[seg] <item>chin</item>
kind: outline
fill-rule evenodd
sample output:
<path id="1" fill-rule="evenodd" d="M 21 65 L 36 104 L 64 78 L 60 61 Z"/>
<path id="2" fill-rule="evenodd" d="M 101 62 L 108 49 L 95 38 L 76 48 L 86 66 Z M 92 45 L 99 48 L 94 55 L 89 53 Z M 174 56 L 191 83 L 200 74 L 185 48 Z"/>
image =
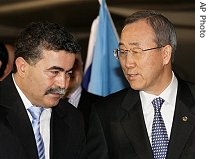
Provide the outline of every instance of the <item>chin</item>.
<path id="1" fill-rule="evenodd" d="M 141 90 L 142 88 L 142 87 L 133 83 L 132 85 L 130 82 L 130 87 L 135 90 Z"/>
<path id="2" fill-rule="evenodd" d="M 49 108 L 50 108 L 55 106 L 59 103 L 60 97 L 59 100 L 52 100 L 52 99 L 45 104 L 46 106 L 44 107 Z"/>

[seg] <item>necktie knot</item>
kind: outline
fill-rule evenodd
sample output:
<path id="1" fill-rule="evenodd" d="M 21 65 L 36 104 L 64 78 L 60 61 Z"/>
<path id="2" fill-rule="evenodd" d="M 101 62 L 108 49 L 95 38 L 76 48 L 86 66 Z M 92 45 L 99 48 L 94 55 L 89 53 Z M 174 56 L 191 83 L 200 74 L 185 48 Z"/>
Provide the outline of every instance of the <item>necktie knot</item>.
<path id="1" fill-rule="evenodd" d="M 29 107 L 28 110 L 30 113 L 33 119 L 33 120 L 37 121 L 41 120 L 40 119 L 41 114 L 44 109 L 45 108 L 39 107 L 31 106 L 33 107 Z"/>
<path id="2" fill-rule="evenodd" d="M 152 101 L 152 102 L 155 112 L 159 112 L 161 109 L 161 107 L 165 100 L 160 97 L 156 98 Z"/>

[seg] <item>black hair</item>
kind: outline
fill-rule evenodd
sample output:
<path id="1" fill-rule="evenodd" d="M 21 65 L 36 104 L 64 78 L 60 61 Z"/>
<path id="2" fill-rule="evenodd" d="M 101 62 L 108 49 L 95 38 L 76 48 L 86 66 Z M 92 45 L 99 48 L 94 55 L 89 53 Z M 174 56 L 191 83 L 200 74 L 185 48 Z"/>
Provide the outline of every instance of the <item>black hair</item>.
<path id="1" fill-rule="evenodd" d="M 69 31 L 69 30 L 58 24 L 50 22 L 32 22 L 21 32 L 15 44 L 15 58 L 20 57 L 24 58 L 29 64 L 36 64 L 42 57 L 42 51 L 45 50 L 51 50 L 55 51 L 64 50 L 68 52 L 69 53 L 77 53 L 81 51 L 81 48 L 77 41 Z M 14 66 L 14 72 L 16 72 L 16 66 Z"/>

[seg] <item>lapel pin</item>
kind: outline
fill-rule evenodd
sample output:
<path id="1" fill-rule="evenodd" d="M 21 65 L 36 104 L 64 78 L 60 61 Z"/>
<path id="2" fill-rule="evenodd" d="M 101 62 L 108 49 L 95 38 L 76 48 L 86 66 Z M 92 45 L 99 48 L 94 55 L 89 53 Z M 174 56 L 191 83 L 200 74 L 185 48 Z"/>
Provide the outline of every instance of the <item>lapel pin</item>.
<path id="1" fill-rule="evenodd" d="M 187 116 L 183 116 L 182 119 L 182 121 L 186 122 L 188 119 L 188 117 Z"/>

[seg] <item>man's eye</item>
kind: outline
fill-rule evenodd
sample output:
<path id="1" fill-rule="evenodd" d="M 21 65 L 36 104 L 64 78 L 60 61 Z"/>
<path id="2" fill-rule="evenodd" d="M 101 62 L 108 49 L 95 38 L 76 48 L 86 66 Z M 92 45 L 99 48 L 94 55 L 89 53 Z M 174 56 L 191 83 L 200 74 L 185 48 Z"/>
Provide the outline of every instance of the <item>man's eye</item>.
<path id="1" fill-rule="evenodd" d="M 67 72 L 66 75 L 67 77 L 71 77 L 73 73 L 72 69 L 71 71 Z"/>
<path id="2" fill-rule="evenodd" d="M 55 75 L 59 74 L 59 71 L 50 71 L 51 73 Z"/>
<path id="3" fill-rule="evenodd" d="M 125 50 L 121 49 L 120 52 L 120 54 L 125 54 Z"/>
<path id="4" fill-rule="evenodd" d="M 141 53 L 141 49 L 137 48 L 136 48 L 131 51 L 135 54 Z"/>

